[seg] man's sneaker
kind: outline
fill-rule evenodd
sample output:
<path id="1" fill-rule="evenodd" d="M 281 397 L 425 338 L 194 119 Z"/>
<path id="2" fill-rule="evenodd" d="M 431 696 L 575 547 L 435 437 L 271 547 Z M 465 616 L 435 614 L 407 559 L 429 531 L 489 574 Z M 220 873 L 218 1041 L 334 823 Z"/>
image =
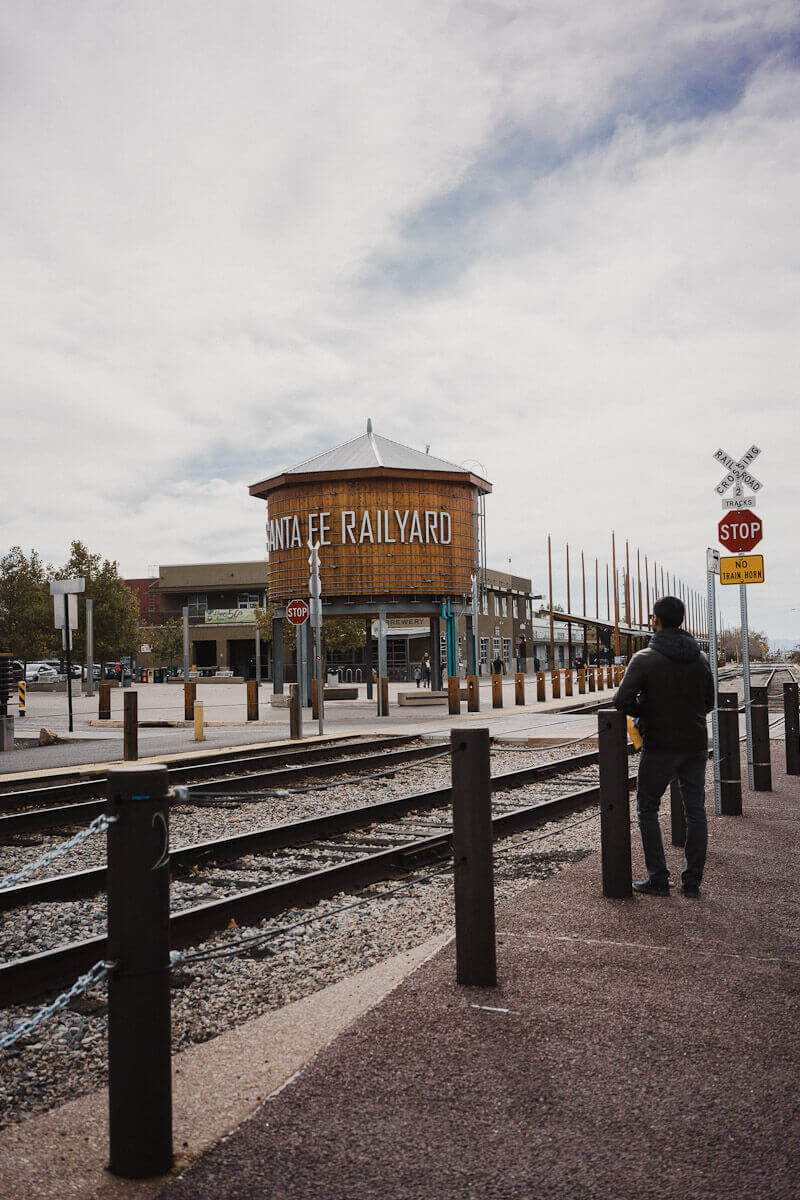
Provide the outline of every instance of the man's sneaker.
<path id="1" fill-rule="evenodd" d="M 637 881 L 633 883 L 633 889 L 642 894 L 648 895 L 669 896 L 670 892 L 669 882 L 658 883 L 648 878 L 641 881 Z"/>
<path id="2" fill-rule="evenodd" d="M 698 897 L 700 893 L 700 888 L 698 884 L 688 883 L 682 883 L 680 889 L 683 895 L 690 897 Z"/>

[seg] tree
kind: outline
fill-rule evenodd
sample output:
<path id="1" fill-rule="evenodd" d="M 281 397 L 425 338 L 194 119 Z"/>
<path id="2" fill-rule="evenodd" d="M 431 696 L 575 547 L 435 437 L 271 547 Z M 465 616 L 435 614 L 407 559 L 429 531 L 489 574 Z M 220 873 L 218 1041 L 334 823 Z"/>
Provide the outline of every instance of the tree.
<path id="1" fill-rule="evenodd" d="M 13 546 L 0 560 L 0 648 L 25 661 L 41 658 L 58 643 L 58 635 L 54 625 L 54 614 L 47 581 L 52 574 L 52 568 L 46 568 L 34 549 L 27 558 L 19 546 Z"/>
<path id="2" fill-rule="evenodd" d="M 76 540 L 71 543 L 71 552 L 68 561 L 56 574 L 56 578 L 84 577 L 85 581 L 85 598 L 93 599 L 94 659 L 100 662 L 137 654 L 140 641 L 138 630 L 139 611 L 138 600 L 119 575 L 117 562 L 103 559 L 100 554 L 90 552 L 82 542 Z M 76 658 L 85 656 L 85 604 L 79 602 L 79 627 L 73 638 L 73 651 Z"/>
<path id="3" fill-rule="evenodd" d="M 357 618 L 332 618 L 322 622 L 322 640 L 326 653 L 332 654 L 345 653 L 364 647 L 366 640 L 366 631 L 363 619 Z"/>
<path id="4" fill-rule="evenodd" d="M 140 643 L 149 644 L 156 664 L 161 667 L 174 667 L 182 664 L 183 658 L 183 628 L 181 619 L 172 619 L 157 625 L 141 625 L 139 631 Z"/>
<path id="5" fill-rule="evenodd" d="M 721 640 L 721 646 L 726 655 L 732 658 L 741 659 L 743 642 L 741 628 L 735 628 L 726 631 Z M 748 647 L 750 658 L 754 660 L 760 660 L 768 655 L 769 649 L 768 637 L 762 632 L 750 630 L 748 634 Z"/>

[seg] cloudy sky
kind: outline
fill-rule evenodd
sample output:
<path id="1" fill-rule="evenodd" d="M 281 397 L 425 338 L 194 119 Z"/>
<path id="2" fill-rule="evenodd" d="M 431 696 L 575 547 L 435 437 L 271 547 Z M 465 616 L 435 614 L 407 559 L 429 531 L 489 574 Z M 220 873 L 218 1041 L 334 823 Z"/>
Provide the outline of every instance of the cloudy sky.
<path id="1" fill-rule="evenodd" d="M 737 457 L 757 442 L 767 584 L 749 589 L 752 623 L 776 637 L 800 639 L 798 547 L 800 232 L 800 17 L 796 3 L 779 0 L 530 0 L 326 0 L 115 2 L 9 0 L 0 11 L 3 479 L 0 550 L 17 543 L 59 563 L 76 536 L 138 576 L 155 564 L 263 555 L 263 505 L 247 496 L 246 485 L 363 432 L 369 416 L 379 433 L 455 461 L 479 463 L 496 489 L 488 504 L 490 564 L 530 575 L 542 591 L 545 535 L 605 560 L 612 529 L 699 588 L 719 517 L 717 446 Z M 723 611 L 734 620 L 736 589 L 725 589 Z"/>

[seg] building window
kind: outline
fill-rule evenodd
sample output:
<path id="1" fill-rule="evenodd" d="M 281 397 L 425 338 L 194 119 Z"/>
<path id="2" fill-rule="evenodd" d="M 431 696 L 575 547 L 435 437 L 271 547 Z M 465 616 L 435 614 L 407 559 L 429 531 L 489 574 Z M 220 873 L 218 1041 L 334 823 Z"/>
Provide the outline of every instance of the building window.
<path id="1" fill-rule="evenodd" d="M 503 659 L 506 664 L 510 663 L 512 642 L 510 638 L 503 638 Z"/>
<path id="2" fill-rule="evenodd" d="M 261 593 L 257 592 L 239 592 L 237 595 L 237 608 L 242 609 L 253 609 L 261 606 Z"/>
<path id="3" fill-rule="evenodd" d="M 187 601 L 189 614 L 190 618 L 204 615 L 208 607 L 207 600 L 207 594 L 203 593 L 188 594 Z"/>
<path id="4" fill-rule="evenodd" d="M 502 607 L 502 615 L 507 618 L 508 615 L 508 605 L 507 598 L 504 594 L 501 601 Z"/>
<path id="5" fill-rule="evenodd" d="M 483 591 L 481 601 L 483 615 L 488 616 L 489 614 L 489 602 L 488 591 Z"/>
<path id="6" fill-rule="evenodd" d="M 512 598 L 512 616 L 517 620 L 519 616 L 519 610 L 518 601 L 516 597 Z"/>
<path id="7" fill-rule="evenodd" d="M 493 594 L 494 610 L 494 615 L 499 617 L 500 613 L 499 596 L 495 593 Z"/>
<path id="8" fill-rule="evenodd" d="M 500 657 L 501 645 L 501 639 L 498 637 L 493 637 L 492 641 L 493 655 L 493 661 Z"/>
<path id="9" fill-rule="evenodd" d="M 480 662 L 482 666 L 488 666 L 489 644 L 489 637 L 480 637 Z"/>

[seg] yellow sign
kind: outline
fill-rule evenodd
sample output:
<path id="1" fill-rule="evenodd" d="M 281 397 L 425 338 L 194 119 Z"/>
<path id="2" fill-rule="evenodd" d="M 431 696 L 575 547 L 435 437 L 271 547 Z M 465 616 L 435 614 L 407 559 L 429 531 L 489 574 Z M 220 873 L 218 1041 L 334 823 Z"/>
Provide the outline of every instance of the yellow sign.
<path id="1" fill-rule="evenodd" d="M 764 583 L 764 564 L 763 555 L 739 555 L 720 558 L 720 584 L 725 585 Z"/>

